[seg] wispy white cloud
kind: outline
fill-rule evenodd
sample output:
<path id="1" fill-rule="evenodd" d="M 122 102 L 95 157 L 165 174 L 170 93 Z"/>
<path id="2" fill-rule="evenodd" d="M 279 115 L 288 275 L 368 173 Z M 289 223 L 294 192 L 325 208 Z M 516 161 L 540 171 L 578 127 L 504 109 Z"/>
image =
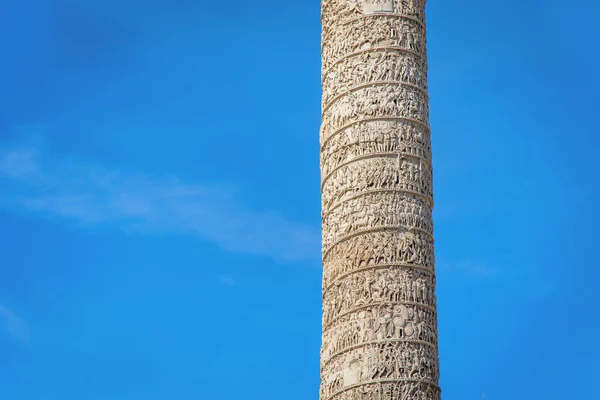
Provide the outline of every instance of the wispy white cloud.
<path id="1" fill-rule="evenodd" d="M 35 174 L 37 167 L 35 160 L 37 156 L 37 151 L 33 148 L 19 148 L 12 151 L 4 151 L 0 157 L 0 173 L 10 178 L 24 179 L 25 178 L 30 177 Z"/>
<path id="2" fill-rule="evenodd" d="M 149 234 L 177 234 L 194 235 L 215 243 L 229 251 L 263 255 L 282 260 L 316 259 L 319 255 L 319 231 L 316 227 L 288 219 L 276 210 L 254 210 L 244 206 L 236 198 L 236 190 L 231 187 L 184 182 L 174 177 L 159 177 L 129 173 L 76 160 L 54 161 L 44 153 L 39 145 L 19 145 L 13 143 L 0 148 L 0 187 L 3 193 L 0 205 L 36 213 L 40 215 L 65 218 L 75 222 L 82 227 L 97 227 L 117 228 L 130 233 Z"/>
<path id="3" fill-rule="evenodd" d="M 1 304 L 0 305 L 0 327 L 7 333 L 15 339 L 23 343 L 28 343 L 30 339 L 30 333 L 28 325 L 25 320 L 24 320 L 18 316 L 9 309 Z"/>
<path id="4" fill-rule="evenodd" d="M 218 278 L 220 284 L 227 286 L 235 286 L 237 283 L 235 279 L 230 275 L 221 275 Z"/>

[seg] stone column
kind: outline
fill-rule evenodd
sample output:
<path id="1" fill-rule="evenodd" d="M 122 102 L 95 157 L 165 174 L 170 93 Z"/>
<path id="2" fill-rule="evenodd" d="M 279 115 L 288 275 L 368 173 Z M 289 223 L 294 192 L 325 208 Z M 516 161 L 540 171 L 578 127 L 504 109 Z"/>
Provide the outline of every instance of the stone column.
<path id="1" fill-rule="evenodd" d="M 432 213 L 433 201 L 427 77 L 424 0 L 322 0 L 322 123 L 320 135 L 321 146 L 323 254 L 323 337 L 321 353 L 321 400 L 440 400 Z"/>

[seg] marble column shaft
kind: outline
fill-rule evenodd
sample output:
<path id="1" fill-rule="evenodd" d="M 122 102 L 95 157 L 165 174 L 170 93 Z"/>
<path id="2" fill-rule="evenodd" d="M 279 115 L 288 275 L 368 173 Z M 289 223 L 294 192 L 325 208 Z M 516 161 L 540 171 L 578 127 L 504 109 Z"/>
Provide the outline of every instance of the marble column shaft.
<path id="1" fill-rule="evenodd" d="M 323 248 L 323 337 L 321 353 L 321 400 L 440 400 L 432 209 L 433 200 L 424 0 L 322 0 L 322 125 L 320 130 Z"/>

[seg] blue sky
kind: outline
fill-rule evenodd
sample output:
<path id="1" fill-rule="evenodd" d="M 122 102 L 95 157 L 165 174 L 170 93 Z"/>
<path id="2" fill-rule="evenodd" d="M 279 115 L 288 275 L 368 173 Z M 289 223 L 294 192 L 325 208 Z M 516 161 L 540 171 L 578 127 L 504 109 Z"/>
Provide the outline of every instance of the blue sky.
<path id="1" fill-rule="evenodd" d="M 4 0 L 0 9 L 0 221 L 0 400 L 258 399 L 316 399 L 318 395 L 320 326 L 320 235 L 318 139 L 320 103 L 319 2 L 165 0 Z M 435 213 L 442 387 L 445 400 L 488 399 L 599 399 L 600 329 L 597 290 L 600 274 L 596 251 L 600 162 L 597 107 L 600 102 L 598 5 L 590 0 L 572 4 L 558 1 L 508 0 L 501 2 L 429 0 L 428 39 L 436 201 Z"/>

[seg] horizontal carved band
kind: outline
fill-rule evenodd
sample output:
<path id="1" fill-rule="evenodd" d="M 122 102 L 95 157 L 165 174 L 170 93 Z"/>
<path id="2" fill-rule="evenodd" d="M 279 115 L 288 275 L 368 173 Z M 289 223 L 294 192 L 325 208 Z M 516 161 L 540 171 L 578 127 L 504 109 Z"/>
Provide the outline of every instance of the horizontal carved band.
<path id="1" fill-rule="evenodd" d="M 348 59 L 367 53 L 386 51 L 390 52 L 393 51 L 406 54 L 411 55 L 416 58 L 421 59 L 426 59 L 426 55 L 420 54 L 413 50 L 399 46 L 387 45 L 388 46 L 381 45 L 371 47 L 355 51 L 346 55 L 347 56 L 342 57 L 337 60 L 332 64 L 328 66 L 323 65 L 321 75 L 322 73 L 322 78 L 325 76 L 334 68 L 340 63 L 344 62 Z"/>
<path id="2" fill-rule="evenodd" d="M 352 384 L 358 381 L 368 381 L 374 379 L 421 379 L 427 381 L 437 381 L 439 377 L 439 363 L 437 349 L 435 345 L 428 344 L 424 345 L 416 342 L 401 342 L 388 341 L 366 345 L 342 353 L 322 363 L 321 371 L 330 376 L 342 375 L 344 379 L 344 384 Z"/>
<path id="3" fill-rule="evenodd" d="M 328 41 L 322 42 L 322 55 L 323 65 L 325 69 L 351 54 L 361 50 L 377 47 L 396 47 L 408 50 L 420 56 L 425 56 L 426 47 L 424 31 L 419 25 L 409 20 L 384 17 L 378 17 L 367 21 L 363 19 L 357 19 L 354 23 L 340 26 Z"/>
<path id="4" fill-rule="evenodd" d="M 432 169 L 431 165 L 422 162 L 418 159 L 406 157 L 402 158 L 398 157 L 379 157 L 358 160 L 347 164 L 326 177 L 322 185 L 323 209 L 326 213 L 335 204 L 344 202 L 362 193 L 387 190 L 412 194 L 414 193 L 421 197 L 425 198 L 428 203 L 433 204 L 433 194 Z M 400 211 L 388 215 L 392 217 Z"/>
<path id="5" fill-rule="evenodd" d="M 435 278 L 420 271 L 393 268 L 362 271 L 339 281 L 329 290 L 325 291 L 323 297 L 323 322 L 325 326 L 348 312 L 366 307 L 377 312 L 381 317 L 381 321 L 375 319 L 372 324 L 358 325 L 355 333 L 361 337 L 363 341 L 375 340 L 377 336 L 392 338 L 407 338 L 431 341 L 436 337 L 430 330 L 429 333 L 416 332 L 417 325 L 422 328 L 422 322 L 418 317 L 422 314 L 406 306 L 413 306 L 420 310 L 435 310 L 436 300 L 434 291 L 435 283 Z M 384 328 L 391 330 L 378 332 L 376 326 L 379 322 L 394 324 Z"/>
<path id="6" fill-rule="evenodd" d="M 355 157 L 342 163 L 331 169 L 322 179 L 322 187 L 326 181 L 340 169 L 348 166 L 354 163 L 366 160 L 380 158 L 393 159 L 394 161 L 400 159 L 414 159 L 420 162 L 427 163 L 431 169 L 432 163 L 430 159 L 414 154 L 402 152 L 382 152 L 380 153 L 371 153 L 360 156 Z"/>
<path id="7" fill-rule="evenodd" d="M 365 49 L 365 51 L 357 52 L 345 58 L 326 71 L 322 71 L 321 82 L 323 91 L 322 104 L 329 102 L 331 98 L 340 93 L 349 90 L 353 87 L 377 81 L 393 81 L 413 84 L 425 90 L 428 88 L 427 75 L 427 59 L 423 57 L 416 57 L 412 53 L 386 47 L 380 47 L 373 49 Z"/>
<path id="8" fill-rule="evenodd" d="M 437 312 L 435 308 L 430 306 L 419 303 L 413 302 L 384 302 L 379 304 L 374 303 L 362 305 L 363 306 L 356 307 L 338 315 L 325 323 L 323 323 L 323 331 L 326 331 L 332 327 L 339 319 L 349 315 L 358 313 L 364 310 L 381 307 L 396 306 L 411 306 L 425 310 L 430 311 L 433 315 L 437 315 Z"/>
<path id="9" fill-rule="evenodd" d="M 381 86 L 386 87 L 394 85 L 413 89 L 422 92 L 422 95 L 427 99 L 429 98 L 427 90 L 420 87 L 414 84 L 406 82 L 394 80 L 392 81 L 379 81 L 367 82 L 353 87 L 348 90 L 337 95 L 333 98 L 326 104 L 324 106 L 322 110 L 322 115 L 324 115 L 327 111 L 335 102 L 339 100 L 345 96 L 349 96 L 359 90 L 367 88 L 372 88 Z"/>
<path id="10" fill-rule="evenodd" d="M 376 120 L 362 121 L 346 128 L 329 137 L 321 147 L 321 162 L 322 176 L 327 176 L 340 165 L 363 156 L 374 154 L 391 155 L 389 154 L 418 156 L 431 164 L 431 145 L 429 132 L 422 125 L 402 119 L 384 120 Z"/>
<path id="11" fill-rule="evenodd" d="M 336 276 L 352 270 L 364 267 L 383 264 L 398 263 L 411 265 L 428 266 L 433 270 L 433 236 L 427 232 L 413 231 L 385 228 L 379 228 L 361 232 L 338 242 L 323 253 L 323 262 L 325 268 L 335 272 L 335 267 L 340 267 L 339 272 Z M 356 249 L 353 253 L 352 246 Z M 362 246 L 357 248 L 358 244 Z"/>
<path id="12" fill-rule="evenodd" d="M 359 236 L 377 232 L 391 232 L 406 231 L 406 228 L 402 226 L 395 226 L 380 226 L 372 228 L 360 230 L 354 232 L 346 236 L 342 237 L 329 245 L 323 249 L 323 258 L 325 259 L 334 248 L 347 241 L 351 239 Z M 433 235 L 426 231 L 416 228 L 411 230 L 414 231 L 419 232 L 427 235 L 433 242 Z"/>
<path id="13" fill-rule="evenodd" d="M 412 246 L 420 245 L 421 239 L 412 233 L 425 231 L 428 235 L 433 236 L 433 224 L 431 218 L 431 208 L 427 205 L 422 203 L 408 202 L 404 196 L 389 196 L 373 195 L 358 197 L 351 201 L 347 201 L 332 211 L 323 221 L 322 235 L 324 248 L 340 239 L 358 232 L 382 226 L 393 226 L 402 231 L 402 242 L 397 245 Z M 388 203 L 378 202 L 377 199 L 387 199 Z M 399 251 L 401 247 L 397 246 L 395 250 Z M 407 259 L 415 260 L 407 255 Z"/>
<path id="14" fill-rule="evenodd" d="M 431 390 L 438 392 L 438 396 L 440 390 L 436 382 L 429 382 L 424 380 L 418 379 L 412 379 L 382 379 L 374 380 L 353 385 L 344 388 L 330 395 L 329 399 L 336 399 L 344 393 L 355 389 L 359 389 L 365 386 L 372 385 L 382 384 L 387 383 L 412 383 L 426 385 L 431 387 Z M 412 397 L 402 397 L 376 398 L 371 398 L 374 400 L 399 400 L 397 399 L 403 400 L 405 399 L 410 400 L 417 399 L 416 394 Z M 433 399 L 433 397 L 424 397 L 428 400 Z M 323 398 L 324 400 L 328 398 Z"/>
<path id="15" fill-rule="evenodd" d="M 336 202 L 332 200 L 325 204 L 323 204 L 323 208 L 324 212 L 321 216 L 324 218 L 329 215 L 332 211 L 341 206 L 347 201 L 351 201 L 357 198 L 363 197 L 376 194 L 388 193 L 405 197 L 411 197 L 419 198 L 433 209 L 434 204 L 433 199 L 421 193 L 405 189 L 373 189 L 375 190 L 370 190 L 359 192 L 353 195 L 344 197 Z M 403 226 L 410 230 L 413 226 L 412 224 L 399 224 L 399 226 Z"/>
<path id="16" fill-rule="evenodd" d="M 385 188 L 360 191 L 352 193 L 343 193 L 337 196 L 330 198 L 327 202 L 322 204 L 322 218 L 324 222 L 327 219 L 340 208 L 347 207 L 349 203 L 356 203 L 357 200 L 365 202 L 372 203 L 372 198 L 377 197 L 386 197 L 388 194 L 393 199 L 418 199 L 419 203 L 424 203 L 429 209 L 433 209 L 433 200 L 429 196 L 419 192 L 403 188 Z M 364 220 L 360 222 L 351 220 L 345 221 L 349 229 L 345 230 L 347 232 L 354 230 L 351 226 L 355 225 L 363 228 L 370 227 L 376 227 L 382 224 L 410 230 L 414 228 L 425 229 L 433 234 L 432 222 L 428 221 L 425 228 L 422 216 L 416 215 L 412 216 L 408 215 L 401 210 L 394 210 L 393 212 Z M 324 234 L 329 235 L 334 232 L 327 226 L 324 226 Z M 356 219 L 359 216 L 356 216 L 352 219 Z"/>
<path id="17" fill-rule="evenodd" d="M 419 121 L 425 125 L 429 118 L 429 102 L 422 92 L 413 88 L 396 84 L 386 86 L 364 87 L 340 99 L 324 113 L 322 121 L 322 131 L 335 131 L 353 121 L 376 117 L 385 118 L 395 118 L 404 117 Z"/>
<path id="18" fill-rule="evenodd" d="M 379 345 L 392 343 L 405 344 L 409 343 L 416 344 L 424 346 L 429 347 L 433 350 L 437 351 L 437 344 L 433 344 L 425 341 L 413 339 L 406 339 L 386 338 L 386 339 L 375 341 L 371 341 L 359 343 L 342 349 L 334 353 L 328 354 L 322 354 L 323 365 L 326 366 L 335 358 L 341 355 L 343 355 L 353 350 L 354 350 L 372 345 Z"/>
<path id="19" fill-rule="evenodd" d="M 402 120 L 377 120 L 362 122 L 348 127 L 326 141 L 321 149 L 321 158 L 320 163 L 322 168 L 326 169 L 328 174 L 336 166 L 349 160 L 365 155 L 376 153 L 404 153 L 422 155 L 426 160 L 431 160 L 431 145 L 429 133 L 420 125 Z"/>
<path id="20" fill-rule="evenodd" d="M 428 275 L 435 278 L 435 271 L 423 266 L 406 264 L 400 264 L 390 263 L 388 264 L 381 264 L 373 266 L 356 269 L 337 276 L 336 280 L 324 280 L 323 285 L 323 292 L 330 290 L 337 284 L 337 282 L 346 278 L 350 277 L 355 274 L 364 272 L 369 271 L 373 271 L 381 269 L 394 268 L 400 269 L 402 268 L 419 271 Z"/>
<path id="21" fill-rule="evenodd" d="M 321 17 L 322 30 L 324 34 L 345 24 L 355 19 L 368 16 L 404 16 L 411 19 L 420 24 L 423 29 L 425 28 L 425 0 L 404 0 L 388 1 L 387 9 L 382 13 L 378 13 L 374 10 L 362 7 L 364 3 L 384 3 L 380 0 L 376 1 L 346 0 L 322 0 Z"/>
<path id="22" fill-rule="evenodd" d="M 334 129 L 330 134 L 326 135 L 325 134 L 326 131 L 322 125 L 321 130 L 321 146 L 322 148 L 327 145 L 327 142 L 347 129 L 356 125 L 367 122 L 387 121 L 394 122 L 399 121 L 403 121 L 416 124 L 424 128 L 429 134 L 430 128 L 428 124 L 423 122 L 416 119 L 405 116 L 373 116 L 369 117 L 359 118 L 351 122 L 350 122 L 339 128 Z"/>
<path id="23" fill-rule="evenodd" d="M 341 26 L 352 24 L 362 19 L 367 20 L 373 18 L 379 18 L 383 17 L 390 18 L 403 19 L 414 23 L 418 25 L 423 29 L 427 28 L 426 27 L 424 22 L 412 16 L 399 13 L 390 13 L 388 14 L 374 14 L 362 15 L 350 18 L 343 21 L 339 24 L 334 27 L 338 28 Z M 333 30 L 330 28 L 325 27 L 323 30 L 324 32 L 321 36 L 323 42 L 327 41 L 332 34 Z"/>

